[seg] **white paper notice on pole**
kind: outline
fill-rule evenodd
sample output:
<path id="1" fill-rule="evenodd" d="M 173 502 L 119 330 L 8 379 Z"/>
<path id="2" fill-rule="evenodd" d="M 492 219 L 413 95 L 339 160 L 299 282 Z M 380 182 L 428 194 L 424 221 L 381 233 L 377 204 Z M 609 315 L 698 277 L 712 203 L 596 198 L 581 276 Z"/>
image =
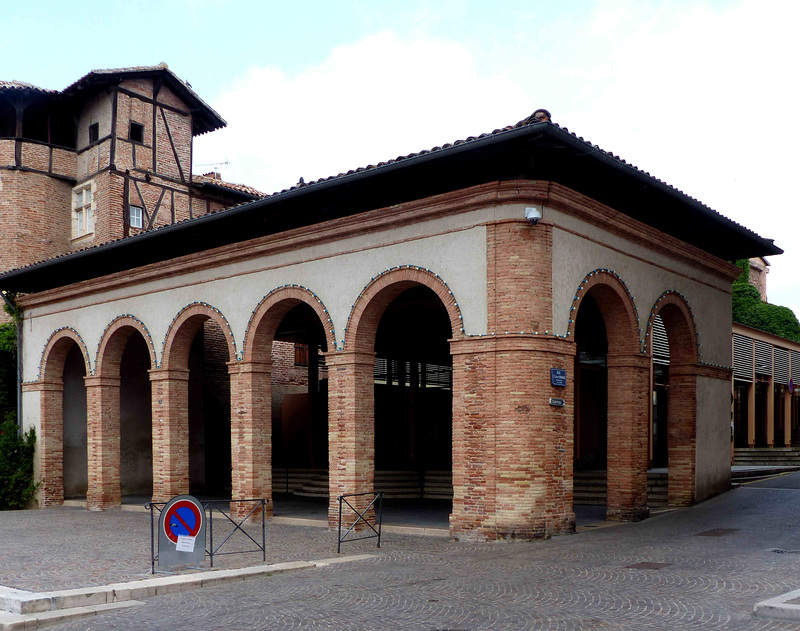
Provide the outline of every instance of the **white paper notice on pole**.
<path id="1" fill-rule="evenodd" d="M 194 550 L 196 537 L 180 535 L 177 542 L 176 547 L 176 551 L 183 552 L 193 552 Z"/>

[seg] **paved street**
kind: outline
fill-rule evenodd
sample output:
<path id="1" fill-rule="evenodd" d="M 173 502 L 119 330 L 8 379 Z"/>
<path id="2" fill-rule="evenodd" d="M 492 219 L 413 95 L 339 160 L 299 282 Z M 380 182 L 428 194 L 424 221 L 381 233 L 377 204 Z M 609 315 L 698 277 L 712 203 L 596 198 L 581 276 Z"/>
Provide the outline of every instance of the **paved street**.
<path id="1" fill-rule="evenodd" d="M 694 508 L 661 515 L 641 523 L 592 529 L 580 534 L 531 543 L 469 545 L 439 538 L 386 535 L 380 551 L 370 542 L 351 543 L 342 553 L 376 553 L 372 559 L 282 574 L 145 599 L 145 605 L 55 625 L 52 629 L 518 629 L 738 629 L 767 630 L 800 629 L 800 624 L 752 617 L 754 603 L 800 588 L 800 473 L 739 488 Z M 67 508 L 0 514 L 0 585 L 30 590 L 63 588 L 140 578 L 147 570 L 147 514 L 118 512 L 102 515 Z M 335 556 L 335 534 L 320 529 L 272 524 L 267 529 L 268 561 L 297 559 L 312 560 Z M 145 540 L 120 545 L 116 535 L 137 536 L 144 532 Z"/>

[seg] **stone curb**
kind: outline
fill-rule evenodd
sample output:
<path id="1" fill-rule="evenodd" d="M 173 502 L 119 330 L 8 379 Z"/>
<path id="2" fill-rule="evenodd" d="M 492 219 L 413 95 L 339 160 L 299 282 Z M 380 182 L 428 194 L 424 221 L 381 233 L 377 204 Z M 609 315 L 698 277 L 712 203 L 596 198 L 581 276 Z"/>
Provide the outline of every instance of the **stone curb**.
<path id="1" fill-rule="evenodd" d="M 754 607 L 754 614 L 759 617 L 771 618 L 787 620 L 800 620 L 800 604 L 791 604 L 789 601 L 800 599 L 800 589 L 798 589 L 770 599 L 757 603 Z"/>
<path id="2" fill-rule="evenodd" d="M 146 605 L 141 601 L 131 600 L 129 601 L 74 608 L 65 610 L 51 611 L 25 615 L 0 612 L 0 628 L 4 631 L 14 631 L 26 629 L 37 629 L 41 627 L 75 618 L 88 616 L 109 611 L 124 609 Z"/>
<path id="3" fill-rule="evenodd" d="M 0 587 L 0 630 L 23 629 L 34 629 L 45 623 L 51 623 L 71 617 L 89 615 L 116 608 L 141 604 L 137 599 L 217 585 L 228 582 L 241 581 L 254 577 L 266 576 L 294 570 L 307 569 L 374 558 L 374 554 L 361 554 L 313 561 L 296 561 L 253 566 L 244 568 L 205 571 L 189 574 L 154 578 L 83 588 L 35 593 Z"/>

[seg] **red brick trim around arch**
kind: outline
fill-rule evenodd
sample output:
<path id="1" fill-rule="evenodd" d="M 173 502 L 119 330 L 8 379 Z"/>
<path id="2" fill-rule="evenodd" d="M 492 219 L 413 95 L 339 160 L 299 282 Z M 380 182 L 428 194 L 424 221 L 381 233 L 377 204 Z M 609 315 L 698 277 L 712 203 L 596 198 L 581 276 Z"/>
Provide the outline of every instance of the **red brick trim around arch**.
<path id="1" fill-rule="evenodd" d="M 84 369 L 87 377 L 93 374 L 87 346 L 78 332 L 70 327 L 63 327 L 53 332 L 45 345 L 40 362 L 39 375 L 39 380 L 56 381 L 61 381 L 63 374 L 64 364 L 70 345 L 62 341 L 66 339 L 72 340 L 80 348 L 84 361 Z"/>
<path id="2" fill-rule="evenodd" d="M 648 351 L 652 356 L 653 328 L 656 315 L 661 315 L 666 329 L 670 346 L 670 363 L 691 364 L 698 363 L 700 359 L 698 332 L 694 315 L 690 306 L 684 296 L 674 289 L 662 293 L 652 308 L 647 323 L 646 343 Z"/>
<path id="3" fill-rule="evenodd" d="M 43 350 L 40 365 L 38 383 L 28 385 L 27 390 L 37 389 L 40 393 L 40 424 L 37 449 L 38 453 L 41 479 L 39 494 L 40 506 L 44 507 L 62 504 L 64 496 L 63 481 L 63 442 L 64 438 L 63 415 L 63 376 L 66 357 L 73 345 L 77 344 L 83 356 L 85 376 L 91 376 L 89 356 L 85 343 L 75 329 L 64 327 L 53 332 Z"/>
<path id="4" fill-rule="evenodd" d="M 278 287 L 264 297 L 254 311 L 248 323 L 245 333 L 242 353 L 243 361 L 269 361 L 269 356 L 258 356 L 260 348 L 259 340 L 266 339 L 271 342 L 282 319 L 289 311 L 300 303 L 304 303 L 313 309 L 318 316 L 324 330 L 328 351 L 336 350 L 336 343 L 335 332 L 332 320 L 328 311 L 318 296 L 305 287 L 297 285 Z"/>
<path id="5" fill-rule="evenodd" d="M 194 336 L 205 321 L 211 320 L 218 324 L 224 335 L 227 343 L 229 361 L 237 361 L 236 343 L 230 325 L 220 310 L 206 303 L 193 303 L 188 305 L 178 313 L 171 323 L 164 341 L 161 363 L 161 368 L 165 370 L 172 368 L 178 369 L 185 368 L 188 361 L 189 350 Z M 180 362 L 176 360 L 180 357 Z"/>
<path id="6" fill-rule="evenodd" d="M 95 362 L 96 366 L 95 373 L 99 376 L 119 376 L 119 363 L 126 344 L 134 330 L 138 331 L 146 342 L 150 359 L 150 368 L 156 368 L 157 362 L 154 345 L 149 331 L 143 322 L 131 315 L 124 315 L 117 318 L 108 325 L 103 334 L 100 341 Z M 110 375 L 105 374 L 110 370 L 109 359 L 115 364 L 114 374 Z M 131 331 L 124 331 L 127 327 Z"/>
<path id="7" fill-rule="evenodd" d="M 691 308 L 684 296 L 675 290 L 663 292 L 652 308 L 648 322 L 648 351 L 652 348 L 652 332 L 656 315 L 661 315 L 667 334 L 670 356 L 667 413 L 668 488 L 668 501 L 671 506 L 686 506 L 694 504 L 696 500 L 697 399 L 698 378 L 700 371 L 699 361 L 700 357 L 696 324 Z"/>
<path id="8" fill-rule="evenodd" d="M 614 322 L 615 326 L 607 328 L 609 354 L 630 354 L 642 352 L 640 335 L 641 331 L 638 310 L 625 282 L 614 272 L 604 269 L 598 269 L 588 274 L 579 285 L 571 307 L 567 336 L 575 340 L 575 329 L 578 310 L 583 299 L 590 291 L 597 302 L 606 323 Z"/>
<path id="9" fill-rule="evenodd" d="M 401 266 L 386 271 L 375 277 L 365 288 L 357 298 L 351 311 L 344 337 L 344 348 L 350 351 L 373 351 L 375 333 L 382 315 L 388 305 L 402 292 L 415 286 L 423 285 L 432 290 L 440 299 L 448 314 L 454 339 L 464 338 L 463 318 L 454 294 L 439 276 L 428 270 L 413 266 Z"/>

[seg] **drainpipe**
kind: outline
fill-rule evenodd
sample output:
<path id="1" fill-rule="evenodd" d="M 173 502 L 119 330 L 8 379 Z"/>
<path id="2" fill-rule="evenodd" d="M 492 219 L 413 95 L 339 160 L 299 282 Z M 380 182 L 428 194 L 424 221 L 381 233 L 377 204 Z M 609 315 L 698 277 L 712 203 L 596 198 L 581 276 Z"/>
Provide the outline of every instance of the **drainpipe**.
<path id="1" fill-rule="evenodd" d="M 16 328 L 16 347 L 17 369 L 17 378 L 16 382 L 17 390 L 17 422 L 20 432 L 22 432 L 23 423 L 22 418 L 22 376 L 23 372 L 22 365 L 22 312 L 8 297 L 5 292 L 0 291 L 0 294 L 11 312 L 15 322 Z"/>

